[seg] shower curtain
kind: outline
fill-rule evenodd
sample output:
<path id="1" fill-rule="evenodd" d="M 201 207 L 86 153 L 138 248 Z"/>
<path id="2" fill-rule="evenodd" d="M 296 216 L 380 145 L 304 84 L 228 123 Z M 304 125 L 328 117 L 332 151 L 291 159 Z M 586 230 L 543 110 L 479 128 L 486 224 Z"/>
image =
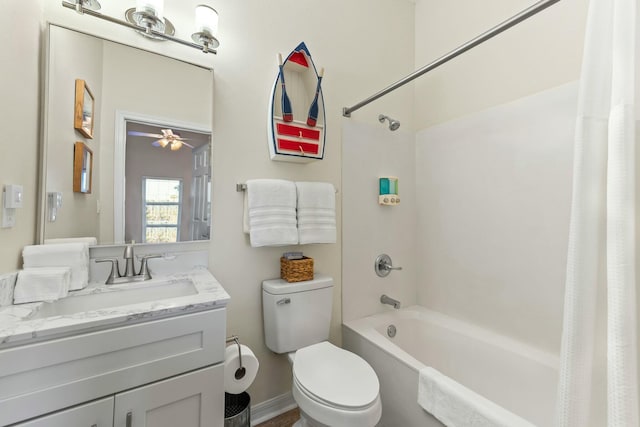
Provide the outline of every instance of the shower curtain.
<path id="1" fill-rule="evenodd" d="M 606 424 L 610 427 L 638 427 L 637 331 L 635 261 L 635 123 L 634 100 L 635 84 L 636 0 L 591 0 L 586 32 L 574 150 L 574 175 L 560 369 L 556 417 L 556 427 L 583 427 L 593 425 L 590 409 L 606 396 Z M 598 361 L 599 342 L 597 338 L 598 320 L 605 318 L 598 315 L 598 297 L 606 294 L 606 374 L 606 390 L 599 390 L 600 382 L 592 379 L 601 367 Z"/>

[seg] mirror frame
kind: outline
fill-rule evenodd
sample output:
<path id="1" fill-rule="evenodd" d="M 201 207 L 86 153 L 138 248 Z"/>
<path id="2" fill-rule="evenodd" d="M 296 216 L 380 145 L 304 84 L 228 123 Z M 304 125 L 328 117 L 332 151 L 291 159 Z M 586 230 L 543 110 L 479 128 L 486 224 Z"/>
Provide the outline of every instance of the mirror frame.
<path id="1" fill-rule="evenodd" d="M 119 41 L 94 33 L 48 21 L 45 24 L 41 59 L 41 70 L 44 82 L 40 90 L 40 132 L 38 192 L 36 214 L 36 244 L 44 244 L 47 219 L 47 193 L 46 188 L 48 164 L 47 159 L 47 154 L 49 146 L 48 135 L 48 108 L 50 83 L 49 79 L 51 54 L 51 41 L 50 30 L 52 26 L 86 35 L 110 42 L 162 56 L 210 71 L 212 81 L 214 77 L 214 68 L 186 60 L 170 56 L 166 54 Z M 126 122 L 120 119 L 120 113 L 134 121 L 136 117 L 145 117 L 142 121 L 151 124 L 158 124 L 179 127 L 211 134 L 213 137 L 213 115 L 211 119 L 211 125 L 203 125 L 198 123 L 180 122 L 173 119 L 161 119 L 162 123 L 153 122 L 159 118 L 125 111 L 116 111 L 114 158 L 114 163 L 116 156 L 125 156 L 126 130 Z M 211 241 L 211 237 L 207 240 L 184 241 L 173 243 L 152 244 L 155 245 L 165 245 L 173 247 L 204 247 Z M 119 196 L 121 202 L 114 206 L 114 222 L 115 222 L 117 206 L 124 205 L 124 182 L 122 186 L 114 187 L 114 202 Z M 124 219 L 122 224 L 114 224 L 114 242 L 98 242 L 98 246 L 112 246 L 121 244 L 116 242 L 116 230 L 122 230 L 122 240 L 124 236 Z M 114 165 L 114 182 L 118 176 L 124 181 L 124 169 L 118 168 Z M 211 93 L 212 111 L 214 110 L 214 92 Z M 211 150 L 210 164 L 213 169 L 213 150 Z M 210 237 L 212 234 L 213 224 L 210 224 Z M 213 184 L 210 197 L 213 201 Z M 208 213 L 212 219 L 212 211 Z M 124 218 L 124 211 L 120 217 Z"/>

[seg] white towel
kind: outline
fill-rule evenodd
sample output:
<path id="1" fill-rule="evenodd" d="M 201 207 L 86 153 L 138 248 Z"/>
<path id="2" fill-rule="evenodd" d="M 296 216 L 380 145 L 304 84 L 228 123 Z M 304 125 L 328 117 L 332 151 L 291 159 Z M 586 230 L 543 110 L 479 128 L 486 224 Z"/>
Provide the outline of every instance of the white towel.
<path id="1" fill-rule="evenodd" d="M 297 220 L 299 239 L 299 244 L 326 243 L 336 243 L 337 236 L 336 225 L 335 198 L 335 189 L 333 185 L 329 183 L 319 182 L 296 182 L 297 196 Z"/>
<path id="2" fill-rule="evenodd" d="M 97 237 L 77 237 L 75 238 L 61 238 L 45 239 L 43 244 L 49 244 L 70 243 L 86 243 L 90 246 L 97 246 Z"/>
<path id="3" fill-rule="evenodd" d="M 425 367 L 419 372 L 418 404 L 448 427 L 535 427 L 534 425 L 465 387 L 431 367 Z"/>
<path id="4" fill-rule="evenodd" d="M 66 297 L 69 289 L 71 273 L 71 269 L 67 267 L 42 267 L 40 268 L 29 268 L 19 272 L 14 292 L 14 303 L 16 304 L 43 301 L 51 301 Z"/>
<path id="5" fill-rule="evenodd" d="M 252 247 L 293 245 L 298 243 L 298 235 L 296 225 L 296 188 L 293 182 L 284 180 L 268 179 L 247 180 L 246 201 L 246 215 L 248 227 Z"/>
<path id="6" fill-rule="evenodd" d="M 57 244 L 26 246 L 23 250 L 23 265 L 24 269 L 38 267 L 69 267 L 71 271 L 70 285 L 69 290 L 76 290 L 81 289 L 87 286 L 89 277 L 89 252 L 87 243 L 63 243 Z"/>
<path id="7" fill-rule="evenodd" d="M 7 306 L 13 304 L 13 300 L 14 290 L 18 272 L 14 272 L 10 273 L 0 274 L 0 307 Z"/>

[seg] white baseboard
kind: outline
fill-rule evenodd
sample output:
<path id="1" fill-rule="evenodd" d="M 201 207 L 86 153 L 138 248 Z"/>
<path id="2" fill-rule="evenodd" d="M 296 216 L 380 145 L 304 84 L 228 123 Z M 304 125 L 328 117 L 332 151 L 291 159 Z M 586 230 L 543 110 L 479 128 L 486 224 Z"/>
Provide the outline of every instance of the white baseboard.
<path id="1" fill-rule="evenodd" d="M 290 391 L 286 393 L 252 406 L 251 407 L 251 425 L 254 426 L 273 418 L 281 414 L 297 407 Z"/>

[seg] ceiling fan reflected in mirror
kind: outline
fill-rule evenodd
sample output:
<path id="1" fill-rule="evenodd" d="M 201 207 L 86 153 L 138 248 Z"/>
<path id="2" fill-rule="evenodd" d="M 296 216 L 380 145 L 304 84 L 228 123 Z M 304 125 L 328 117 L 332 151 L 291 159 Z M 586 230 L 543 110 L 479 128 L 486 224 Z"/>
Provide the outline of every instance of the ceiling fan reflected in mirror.
<path id="1" fill-rule="evenodd" d="M 145 137 L 160 138 L 152 142 L 152 146 L 161 147 L 163 148 L 169 146 L 172 151 L 176 151 L 180 149 L 183 145 L 192 149 L 195 147 L 183 141 L 189 140 L 181 137 L 178 133 L 174 133 L 171 129 L 161 129 L 162 134 L 157 134 L 135 131 L 128 131 L 127 135 L 134 136 L 141 136 Z"/>

